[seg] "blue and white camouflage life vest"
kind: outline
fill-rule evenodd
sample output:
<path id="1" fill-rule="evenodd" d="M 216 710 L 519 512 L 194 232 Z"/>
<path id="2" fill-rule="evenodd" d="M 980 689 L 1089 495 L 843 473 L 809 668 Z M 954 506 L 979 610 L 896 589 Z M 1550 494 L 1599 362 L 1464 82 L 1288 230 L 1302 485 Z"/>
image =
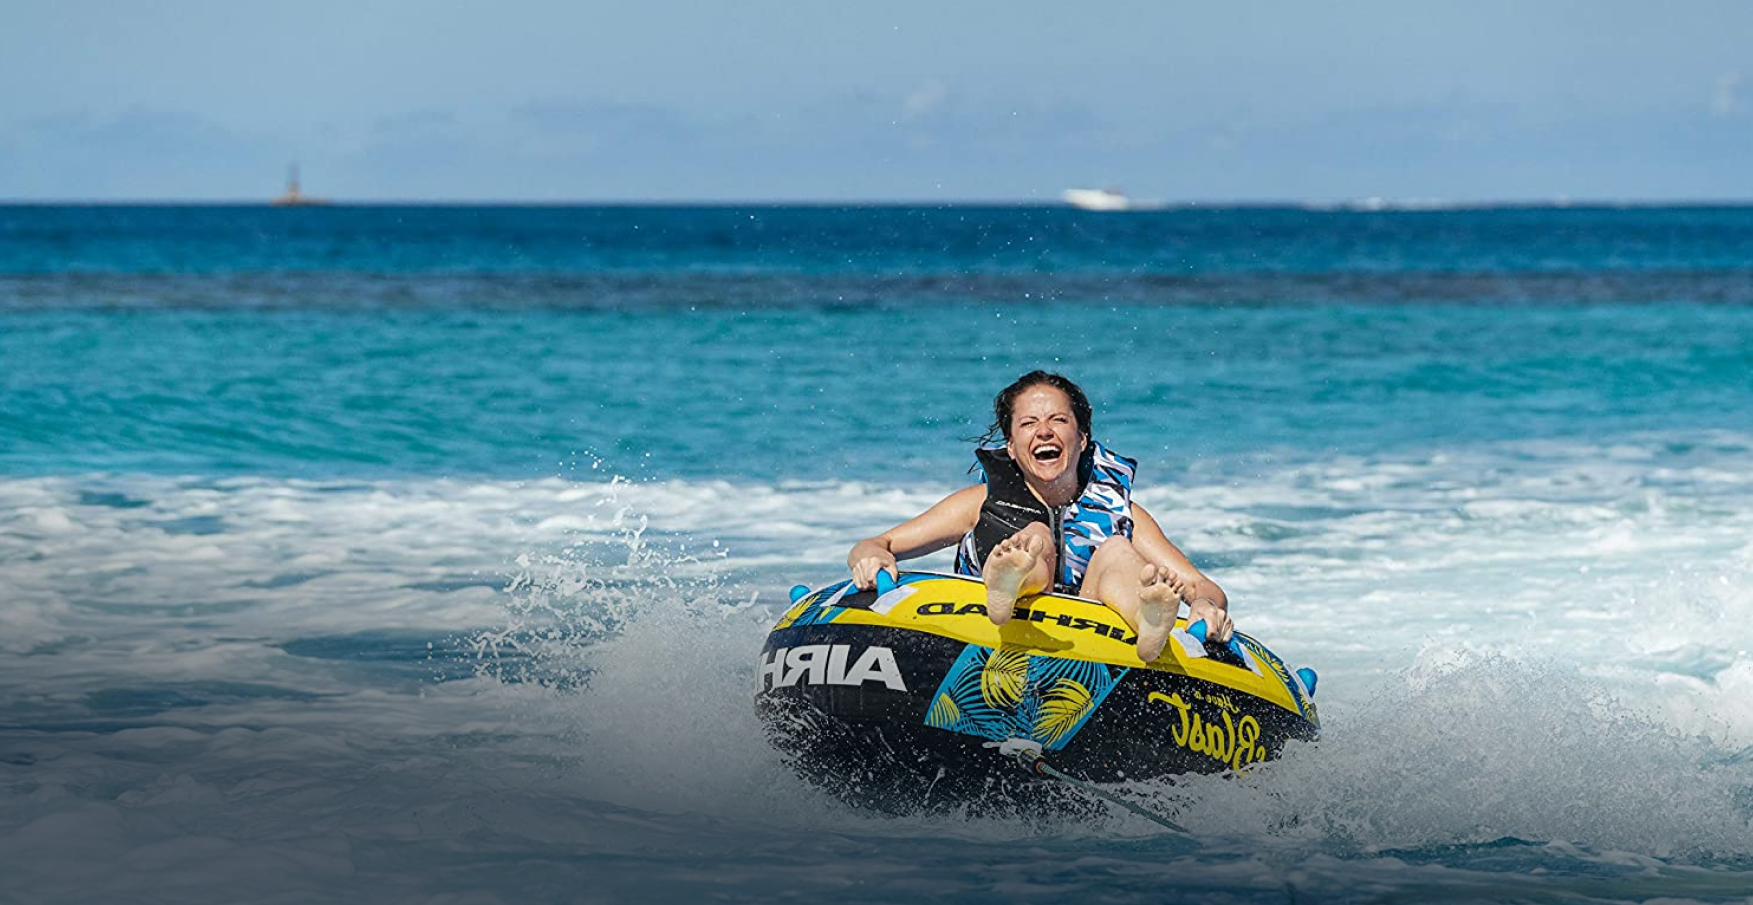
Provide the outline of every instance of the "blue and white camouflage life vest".
<path id="1" fill-rule="evenodd" d="M 1060 539 L 1057 547 L 1059 570 L 1057 587 L 1075 593 L 1080 589 L 1091 558 L 1098 547 L 1113 536 L 1133 537 L 1134 522 L 1130 510 L 1130 496 L 1137 466 L 1137 461 L 1114 453 L 1098 442 L 1092 442 L 1089 452 L 1090 474 L 1078 499 L 1059 510 Z M 975 547 L 974 532 L 970 531 L 962 540 L 956 556 L 956 572 L 978 577 L 982 572 Z M 987 480 L 982 470 L 982 482 Z"/>

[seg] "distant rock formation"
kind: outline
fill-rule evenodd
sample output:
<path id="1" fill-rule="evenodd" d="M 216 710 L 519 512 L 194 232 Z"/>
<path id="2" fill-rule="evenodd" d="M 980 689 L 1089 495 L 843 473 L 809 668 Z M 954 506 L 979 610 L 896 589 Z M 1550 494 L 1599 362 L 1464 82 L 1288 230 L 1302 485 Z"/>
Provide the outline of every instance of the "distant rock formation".
<path id="1" fill-rule="evenodd" d="M 298 169 L 296 164 L 289 166 L 289 174 L 286 190 L 270 202 L 275 206 L 305 206 L 324 205 L 330 203 L 325 200 L 310 197 L 301 193 Z"/>

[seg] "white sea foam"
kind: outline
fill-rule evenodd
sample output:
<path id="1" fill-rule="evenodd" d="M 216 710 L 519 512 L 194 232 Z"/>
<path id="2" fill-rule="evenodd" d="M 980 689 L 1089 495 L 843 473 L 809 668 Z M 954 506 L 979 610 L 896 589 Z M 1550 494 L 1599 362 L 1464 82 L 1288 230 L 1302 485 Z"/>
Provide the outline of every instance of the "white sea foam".
<path id="1" fill-rule="evenodd" d="M 1095 840 L 1133 833 L 1161 864 L 1176 858 L 1153 828 L 1128 822 L 1041 837 L 1032 823 L 860 816 L 802 786 L 763 739 L 749 704 L 755 653 L 790 584 L 837 579 L 849 542 L 921 510 L 953 487 L 880 488 L 850 483 L 391 481 L 357 482 L 90 475 L 0 480 L 0 853 L 26 888 L 60 900 L 105 901 L 145 881 L 171 899 L 227 901 L 241 889 L 306 900 L 344 889 L 394 898 L 438 896 L 453 882 L 481 900 L 495 850 L 589 855 L 543 882 L 566 883 L 593 869 L 605 889 L 633 891 L 639 853 L 683 847 L 726 871 L 738 860 L 725 834 L 757 848 L 761 866 L 810 889 L 802 861 L 850 857 L 841 832 L 882 838 L 878 872 L 954 889 L 957 871 L 926 844 L 952 839 L 964 855 L 1026 873 L 1030 867 L 997 849 L 1016 840 L 1089 858 Z M 1604 446 L 1524 445 L 1411 460 L 1326 459 L 1242 474 L 1205 471 L 1140 493 L 1171 535 L 1231 591 L 1239 624 L 1290 659 L 1319 668 L 1326 738 L 1243 780 L 1199 779 L 1127 792 L 1169 809 L 1208 842 L 1207 856 L 1179 876 L 1213 880 L 1251 851 L 1317 887 L 1362 867 L 1327 863 L 1328 852 L 1489 843 L 1500 835 L 1575 847 L 1587 859 L 1747 856 L 1753 704 L 1753 439 L 1728 434 L 1679 449 L 1663 437 Z M 709 878 L 683 870 L 652 887 L 697 895 Z M 1091 864 L 1065 887 L 1117 882 L 1112 867 Z"/>

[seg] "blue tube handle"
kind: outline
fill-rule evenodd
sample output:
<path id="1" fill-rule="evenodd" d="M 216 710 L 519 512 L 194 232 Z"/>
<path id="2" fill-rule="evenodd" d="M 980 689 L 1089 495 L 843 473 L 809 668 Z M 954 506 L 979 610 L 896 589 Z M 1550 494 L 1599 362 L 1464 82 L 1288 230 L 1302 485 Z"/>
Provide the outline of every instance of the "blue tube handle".
<path id="1" fill-rule="evenodd" d="M 1318 680 L 1318 676 L 1312 668 L 1304 667 L 1296 670 L 1295 673 L 1302 681 L 1310 696 L 1314 696 Z"/>
<path id="2" fill-rule="evenodd" d="M 879 596 L 887 593 L 895 589 L 898 585 L 896 578 L 890 575 L 886 569 L 879 569 L 875 578 L 875 587 Z"/>
<path id="3" fill-rule="evenodd" d="M 789 592 L 789 598 L 792 603 L 795 603 L 808 594 L 810 590 L 807 585 L 799 584 L 793 586 Z"/>
<path id="4" fill-rule="evenodd" d="M 1203 645 L 1208 645 L 1209 627 L 1202 618 L 1188 626 L 1187 632 L 1194 637 Z M 1240 658 L 1243 654 L 1234 635 L 1225 645 Z"/>

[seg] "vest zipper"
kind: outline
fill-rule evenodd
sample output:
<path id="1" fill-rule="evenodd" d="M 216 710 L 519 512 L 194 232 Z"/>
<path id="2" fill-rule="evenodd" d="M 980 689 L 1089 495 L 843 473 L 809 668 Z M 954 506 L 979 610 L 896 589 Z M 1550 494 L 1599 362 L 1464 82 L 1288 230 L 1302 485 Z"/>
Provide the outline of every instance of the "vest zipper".
<path id="1" fill-rule="evenodd" d="M 1063 515 L 1066 507 L 1049 507 L 1052 514 L 1051 525 L 1055 551 L 1054 564 L 1054 573 L 1052 577 L 1052 589 L 1057 593 L 1068 587 L 1060 580 L 1064 573 L 1064 558 Z"/>

